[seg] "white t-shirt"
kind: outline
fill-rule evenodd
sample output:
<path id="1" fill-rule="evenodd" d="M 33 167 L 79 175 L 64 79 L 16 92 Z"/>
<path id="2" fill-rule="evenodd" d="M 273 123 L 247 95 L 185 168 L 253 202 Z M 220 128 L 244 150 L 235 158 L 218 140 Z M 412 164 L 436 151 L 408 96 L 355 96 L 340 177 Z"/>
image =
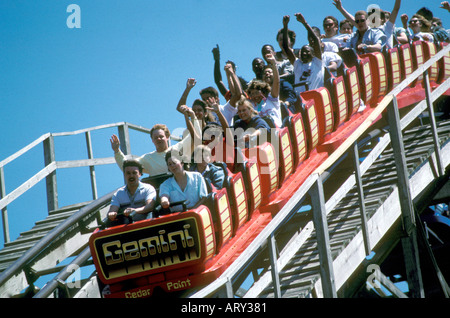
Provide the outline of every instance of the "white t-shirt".
<path id="1" fill-rule="evenodd" d="M 379 27 L 377 28 L 379 29 L 382 31 L 383 31 L 387 38 L 386 43 L 386 45 L 388 48 L 389 49 L 393 48 L 393 35 L 395 27 L 395 26 L 392 22 L 388 20 L 386 23 Z"/>
<path id="2" fill-rule="evenodd" d="M 323 38 L 322 41 L 324 43 L 334 43 L 340 48 L 347 48 L 350 46 L 350 42 L 351 34 L 338 34 L 340 35 L 336 35 L 330 38 Z"/>
<path id="3" fill-rule="evenodd" d="M 337 67 L 340 67 L 343 61 L 341 57 L 336 53 L 328 51 L 326 51 L 322 53 L 322 57 L 323 65 L 328 67 L 331 62 L 335 62 L 337 63 Z M 332 72 L 335 77 L 337 75 L 336 72 Z"/>
<path id="4" fill-rule="evenodd" d="M 337 53 L 339 52 L 339 48 L 337 44 L 331 41 L 323 41 L 324 47 L 324 52 L 333 52 Z"/>
<path id="5" fill-rule="evenodd" d="M 237 113 L 237 107 L 233 107 L 230 103 L 229 101 L 224 105 L 219 105 L 219 108 L 221 112 L 224 116 L 227 121 L 227 122 L 230 127 L 232 126 L 232 122 L 234 117 Z M 218 117 L 216 113 L 213 113 L 215 120 L 218 124 L 220 122 Z"/>
<path id="6" fill-rule="evenodd" d="M 312 61 L 308 63 L 302 63 L 301 59 L 297 59 L 294 64 L 295 83 L 294 88 L 297 94 L 305 91 L 319 88 L 324 86 L 324 75 L 323 64 L 322 60 L 316 57 L 313 57 Z M 299 85 L 297 84 L 308 84 L 306 85 Z"/>
<path id="7" fill-rule="evenodd" d="M 259 115 L 259 116 L 263 117 L 266 116 L 270 116 L 278 127 L 282 126 L 281 112 L 280 107 L 280 103 L 279 98 L 273 98 L 269 92 L 269 96 L 266 99 L 262 101 L 261 105 L 261 109 L 257 108 Z"/>
<path id="8" fill-rule="evenodd" d="M 167 173 L 168 171 L 167 165 L 165 160 L 165 156 L 168 151 L 175 150 L 183 153 L 183 157 L 191 158 L 193 142 L 190 135 L 188 135 L 175 145 L 169 147 L 166 151 L 160 152 L 154 151 L 143 155 L 138 157 L 131 155 L 126 156 L 120 149 L 114 156 L 115 160 L 121 170 L 123 165 L 124 160 L 129 158 L 133 158 L 137 160 L 143 167 L 143 172 L 147 173 L 151 176 Z M 201 135 L 201 131 L 199 123 L 197 119 L 194 122 L 194 128 L 199 135 Z"/>

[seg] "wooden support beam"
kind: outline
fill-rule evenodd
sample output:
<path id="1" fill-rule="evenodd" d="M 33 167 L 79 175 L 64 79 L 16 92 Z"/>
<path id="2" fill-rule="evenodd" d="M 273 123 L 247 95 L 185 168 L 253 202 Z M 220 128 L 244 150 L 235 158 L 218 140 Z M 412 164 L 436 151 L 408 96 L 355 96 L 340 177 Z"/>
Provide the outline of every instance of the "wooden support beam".
<path id="1" fill-rule="evenodd" d="M 128 125 L 129 124 L 125 123 L 124 124 L 118 127 L 118 131 L 120 143 L 120 147 L 122 151 L 125 155 L 127 155 L 131 154 L 130 141 L 129 134 Z"/>
<path id="2" fill-rule="evenodd" d="M 330 242 L 328 229 L 327 218 L 323 188 L 322 179 L 320 176 L 310 190 L 311 199 L 313 210 L 313 220 L 316 233 L 320 263 L 320 271 L 322 283 L 323 294 L 325 298 L 337 298 L 333 266 L 333 260 L 331 254 Z"/>
<path id="3" fill-rule="evenodd" d="M 410 189 L 409 174 L 407 170 L 406 160 L 398 109 L 396 97 L 394 98 L 388 107 L 388 115 L 389 129 L 398 179 L 398 189 L 403 225 L 406 236 L 401 240 L 403 248 L 406 271 L 409 287 L 412 297 L 417 298 L 424 298 L 424 292 L 418 252 L 417 235 L 414 211 Z"/>
<path id="4" fill-rule="evenodd" d="M 431 95 L 431 90 L 430 86 L 428 70 L 424 72 L 424 78 L 427 107 L 428 109 L 431 128 L 433 136 L 434 148 L 435 153 L 438 176 L 441 176 L 445 174 L 445 169 L 442 164 L 442 159 L 436 123 Z"/>
<path id="5" fill-rule="evenodd" d="M 358 150 L 358 146 L 355 141 L 353 148 L 353 156 L 355 176 L 356 181 L 356 185 L 358 196 L 359 208 L 360 206 L 361 223 L 365 249 L 366 251 L 366 255 L 369 255 L 371 252 L 371 248 L 370 241 L 368 233 L 367 224 L 366 208 L 362 181 L 362 177 L 360 169 L 359 155 Z"/>
<path id="6" fill-rule="evenodd" d="M 232 283 L 230 279 L 227 279 L 225 286 L 226 284 L 226 294 L 227 298 L 234 298 L 234 295 Z"/>
<path id="7" fill-rule="evenodd" d="M 11 242 L 10 241 L 9 223 L 8 220 L 7 208 L 5 205 L 5 207 L 1 209 L 2 213 L 3 234 L 4 242 L 5 243 Z M 4 170 L 3 166 L 0 166 L 0 199 L 2 199 L 6 194 L 4 178 Z"/>
<path id="8" fill-rule="evenodd" d="M 56 170 L 53 170 L 46 178 L 47 199 L 48 211 L 57 210 L 58 208 L 58 200 L 57 185 Z M 44 153 L 44 162 L 46 167 L 54 163 L 55 161 L 55 153 L 54 140 L 51 134 L 43 141 Z"/>
<path id="9" fill-rule="evenodd" d="M 273 232 L 269 240 L 269 255 L 271 266 L 272 281 L 274 288 L 274 297 L 276 298 L 280 298 L 281 296 L 281 292 L 279 275 L 278 271 L 277 258 L 276 243 L 275 238 Z"/>
<path id="10" fill-rule="evenodd" d="M 96 181 L 95 172 L 95 168 L 93 165 L 89 166 L 90 172 L 91 186 L 93 199 L 96 200 L 98 197 Z M 88 157 L 89 159 L 93 159 L 93 154 L 90 130 L 85 133 Z"/>

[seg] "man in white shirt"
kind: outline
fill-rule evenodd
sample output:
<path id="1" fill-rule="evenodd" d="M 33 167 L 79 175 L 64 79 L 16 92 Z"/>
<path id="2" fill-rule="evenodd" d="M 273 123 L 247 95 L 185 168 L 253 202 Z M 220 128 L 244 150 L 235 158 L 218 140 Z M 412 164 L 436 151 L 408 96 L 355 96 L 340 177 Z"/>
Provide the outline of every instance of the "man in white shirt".
<path id="1" fill-rule="evenodd" d="M 143 155 L 135 159 L 143 166 L 143 172 L 149 174 L 149 176 L 154 176 L 167 173 L 168 169 L 165 160 L 165 155 L 167 152 L 172 150 L 177 151 L 190 158 L 194 147 L 194 143 L 190 134 L 185 137 L 179 142 L 173 146 L 169 146 L 170 132 L 166 125 L 158 124 L 151 129 L 150 134 L 152 141 L 155 146 L 156 150 L 152 152 Z M 120 149 L 120 143 L 119 138 L 115 135 L 113 135 L 110 140 L 116 162 L 121 169 L 126 157 Z M 201 130 L 197 119 L 193 119 L 193 126 L 197 135 L 201 137 Z"/>
<path id="2" fill-rule="evenodd" d="M 289 60 L 294 66 L 295 82 L 294 87 L 296 92 L 298 93 L 322 87 L 324 84 L 324 72 L 322 58 L 322 53 L 320 44 L 320 40 L 309 25 L 306 22 L 302 14 L 300 13 L 295 14 L 298 21 L 304 25 L 308 32 L 308 37 L 310 38 L 310 42 L 312 46 L 308 45 L 303 46 L 300 53 L 300 58 L 295 57 L 293 50 L 288 47 L 287 43 L 283 40 L 283 46 L 288 55 Z M 283 39 L 287 38 L 287 31 L 290 18 L 289 16 L 283 16 L 283 30 L 284 34 Z"/>

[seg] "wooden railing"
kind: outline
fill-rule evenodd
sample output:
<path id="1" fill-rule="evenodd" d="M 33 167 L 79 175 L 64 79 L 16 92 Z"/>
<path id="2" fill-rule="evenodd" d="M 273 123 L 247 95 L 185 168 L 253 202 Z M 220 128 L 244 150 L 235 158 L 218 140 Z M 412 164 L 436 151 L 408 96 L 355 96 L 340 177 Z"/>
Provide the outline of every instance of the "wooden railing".
<path id="1" fill-rule="evenodd" d="M 3 231 L 4 243 L 10 242 L 10 232 L 7 209 L 9 205 L 40 182 L 45 179 L 46 185 L 47 205 L 48 211 L 59 209 L 58 200 L 58 194 L 56 173 L 58 169 L 67 168 L 89 167 L 89 172 L 91 185 L 92 199 L 94 200 L 98 198 L 97 187 L 97 182 L 95 172 L 95 166 L 112 164 L 116 163 L 113 157 L 99 158 L 94 158 L 91 134 L 100 130 L 113 128 L 117 127 L 122 150 L 124 154 L 130 154 L 130 144 L 129 129 L 144 133 L 149 134 L 150 129 L 124 122 L 109 124 L 70 132 L 52 133 L 46 133 L 31 143 L 7 158 L 0 162 L 0 210 L 2 211 Z M 4 167 L 9 164 L 20 158 L 42 144 L 45 167 L 19 186 L 10 192 L 6 194 Z M 55 161 L 55 137 L 63 137 L 72 136 L 85 134 L 85 136 L 88 159 L 79 160 Z"/>

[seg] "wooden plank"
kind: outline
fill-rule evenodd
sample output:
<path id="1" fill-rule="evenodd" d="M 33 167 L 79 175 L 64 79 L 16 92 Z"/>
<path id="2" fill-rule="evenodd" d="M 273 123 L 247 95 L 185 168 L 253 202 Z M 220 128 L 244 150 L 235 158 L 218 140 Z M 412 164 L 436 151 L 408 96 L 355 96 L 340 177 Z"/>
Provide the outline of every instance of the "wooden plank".
<path id="1" fill-rule="evenodd" d="M 88 241 L 90 234 L 81 234 L 80 231 L 66 231 L 79 225 L 79 220 L 88 218 L 91 223 L 86 226 L 96 225 L 98 220 L 97 214 L 100 209 L 100 219 L 105 218 L 109 207 L 109 203 L 114 190 L 79 211 L 80 213 L 74 215 L 63 221 L 59 227 L 50 232 L 38 242 L 11 266 L 4 270 L 0 276 L 0 297 L 9 294 L 17 294 L 29 284 L 17 279 L 23 272 L 25 267 L 33 266 L 31 267 L 37 271 L 53 266 L 63 259 L 70 256 L 80 250 L 80 246 Z"/>
<path id="2" fill-rule="evenodd" d="M 275 298 L 281 298 L 280 281 L 277 264 L 277 258 L 276 243 L 274 235 L 272 234 L 269 241 L 269 255 L 271 266 L 272 281 L 274 286 L 274 290 Z"/>
<path id="3" fill-rule="evenodd" d="M 83 159 L 79 160 L 61 161 L 57 161 L 56 164 L 57 168 L 68 168 L 85 167 L 102 165 L 115 164 L 115 160 L 114 157 L 106 157 L 108 158 L 103 158 Z"/>
<path id="4" fill-rule="evenodd" d="M 368 236 L 367 229 L 367 221 L 366 208 L 363 189 L 362 176 L 360 169 L 358 146 L 355 141 L 353 148 L 353 159 L 356 183 L 357 192 L 358 196 L 358 201 L 360 208 L 361 223 L 363 234 L 366 250 L 367 255 L 369 255 L 371 251 L 370 241 Z"/>
<path id="5" fill-rule="evenodd" d="M 425 90 L 426 94 L 427 108 L 430 115 L 431 130 L 434 143 L 434 150 L 436 158 L 437 168 L 440 177 L 445 174 L 445 170 L 442 164 L 442 160 L 439 141 L 434 112 L 433 104 L 431 98 L 431 90 L 429 80 L 429 76 L 428 71 L 425 71 L 424 76 Z"/>
<path id="6" fill-rule="evenodd" d="M 313 220 L 317 238 L 321 267 L 320 265 L 320 270 L 322 282 L 323 293 L 326 298 L 336 298 L 337 296 L 334 280 L 335 281 L 330 248 L 330 237 L 328 231 L 328 226 L 326 218 L 326 212 L 322 181 L 320 177 L 319 177 L 315 184 L 311 189 L 311 199 L 313 210 Z"/>
<path id="7" fill-rule="evenodd" d="M 409 175 L 406 169 L 406 162 L 403 142 L 397 103 L 395 99 L 388 109 L 388 114 L 389 130 L 391 137 L 392 148 L 394 149 L 394 158 L 398 175 L 398 183 L 399 197 L 404 230 L 407 237 L 402 238 L 402 244 L 408 283 L 411 293 L 417 297 L 424 298 L 424 291 L 420 267 L 415 220 L 414 208 L 412 204 L 412 199 L 410 191 L 410 184 Z"/>
<path id="8" fill-rule="evenodd" d="M 51 134 L 55 137 L 66 136 L 71 136 L 80 134 L 85 133 L 91 131 L 117 127 L 125 124 L 125 122 L 120 122 L 116 123 L 101 125 L 89 128 L 82 129 L 70 132 L 63 132 L 55 133 Z"/>
<path id="9" fill-rule="evenodd" d="M 291 272 L 284 272 L 282 271 L 280 275 L 284 276 L 285 275 L 293 275 L 297 273 L 300 274 L 302 270 L 296 272 L 295 266 L 297 265 L 297 262 L 301 265 L 301 255 L 305 255 L 304 259 L 303 257 L 303 262 L 310 261 L 312 261 L 312 259 L 308 259 L 308 255 L 312 255 L 312 250 L 315 248 L 311 246 L 308 248 L 301 248 L 297 254 L 295 254 L 300 256 L 296 257 L 298 258 L 294 257 L 289 264 L 284 267 L 288 269 L 291 268 L 295 271 Z M 344 225 L 340 225 L 346 228 L 350 226 L 351 229 L 352 224 L 348 222 L 350 220 L 347 218 L 345 218 L 346 221 Z M 329 220 L 335 212 L 335 210 L 332 210 L 328 216 Z M 302 245 L 305 247 L 306 243 Z M 317 252 L 315 258 L 317 259 Z M 389 192 L 393 192 L 390 189 Z M 284 295 L 285 297 L 286 295 L 287 291 Z M 255 296 L 255 293 L 253 293 L 253 296 Z M 282 285 L 282 290 L 284 290 L 283 287 Z M 345 233 L 344 231 L 343 234 Z"/>
<path id="10" fill-rule="evenodd" d="M 299 246 L 302 246 L 299 251 L 296 255 L 310 255 L 316 247 L 311 245 L 311 240 L 316 238 L 311 237 L 306 238 L 307 235 L 298 241 L 294 240 L 300 238 L 300 233 L 304 234 L 307 227 L 295 236 L 290 242 L 292 242 L 292 247 L 286 246 L 280 254 L 280 258 L 279 267 L 283 268 L 282 264 L 286 264 L 286 261 L 283 261 L 286 252 L 293 254 L 292 250 Z M 268 273 L 262 276 L 260 280 L 254 284 L 254 286 L 250 289 L 245 297 L 257 297 L 261 289 L 265 285 L 269 284 L 270 280 L 270 274 Z M 291 262 L 294 262 L 295 257 L 290 260 L 288 265 L 283 265 L 287 268 L 296 265 L 291 265 Z M 390 188 L 389 187 L 387 195 L 393 195 L 394 189 Z M 330 218 L 334 213 L 333 209 L 328 216 L 330 220 Z M 333 203 L 331 199 L 326 203 L 330 205 Z M 367 163 L 369 161 L 364 161 L 361 166 Z M 379 145 L 376 146 L 383 148 L 383 145 Z M 389 139 L 388 135 L 384 137 L 388 137 L 384 139 Z M 280 275 L 284 275 L 283 270 Z M 383 209 L 381 206 L 378 210 Z M 384 220 L 384 216 L 380 218 Z M 285 258 L 289 260 L 289 256 Z M 370 154 L 376 157 L 377 155 Z M 380 142 L 383 143 L 383 140 Z M 362 245 L 362 239 L 361 242 Z M 308 246 L 308 248 L 305 247 Z"/>
<path id="11" fill-rule="evenodd" d="M 398 190 L 396 187 L 386 201 L 380 206 L 376 212 L 368 222 L 370 237 L 372 244 L 376 245 L 391 228 L 392 225 L 401 226 L 400 219 L 400 206 L 398 198 Z M 358 234 L 339 256 L 334 261 L 334 265 L 336 276 L 336 288 L 339 290 L 344 284 L 344 283 L 354 271 L 365 259 L 365 252 L 361 233 Z M 414 198 L 421 193 L 428 184 L 434 180 L 434 176 L 431 168 L 427 165 L 422 165 L 418 171 L 411 176 L 411 196 Z M 450 165 L 450 144 L 447 144 L 441 149 L 445 167 Z"/>
<path id="12" fill-rule="evenodd" d="M 380 284 L 386 287 L 386 289 L 392 293 L 395 297 L 400 298 L 409 298 L 396 286 L 383 274 L 381 272 L 378 268 L 374 268 L 374 270 L 370 277 L 370 278 L 373 281 L 369 282 L 378 292 L 382 292 Z"/>
<path id="13" fill-rule="evenodd" d="M 12 155 L 8 157 L 0 162 L 0 167 L 2 167 L 24 154 L 39 144 L 43 141 L 47 139 L 50 135 L 50 133 L 48 133 L 43 135 L 37 139 L 21 149 Z"/>
<path id="14" fill-rule="evenodd" d="M 94 200 L 98 198 L 98 197 L 95 172 L 95 167 L 96 166 L 93 165 L 89 166 L 90 171 L 91 187 L 92 192 L 92 196 Z M 91 140 L 91 136 L 89 131 L 85 133 L 87 150 L 89 160 L 94 158 Z"/>
<path id="15" fill-rule="evenodd" d="M 118 127 L 118 137 L 120 141 L 120 148 L 124 155 L 128 155 L 131 154 L 131 150 L 129 134 L 128 126 L 126 123 L 123 125 Z"/>
<path id="16" fill-rule="evenodd" d="M 46 185 L 47 201 L 48 211 L 54 210 L 58 208 L 58 198 L 57 185 L 56 170 L 51 171 L 46 177 Z M 53 164 L 55 161 L 55 155 L 54 140 L 52 134 L 48 138 L 43 141 L 44 155 L 44 162 L 46 166 Z"/>
<path id="17" fill-rule="evenodd" d="M 57 163 L 53 162 L 40 171 L 35 175 L 21 185 L 10 193 L 0 200 L 0 209 L 2 209 L 12 202 L 40 181 L 47 177 L 51 173 L 55 171 Z"/>
<path id="18" fill-rule="evenodd" d="M 8 219 L 7 207 L 5 207 L 1 209 L 2 217 L 3 233 L 4 243 L 6 243 L 10 242 L 9 222 Z M 6 194 L 5 184 L 4 179 L 4 167 L 0 165 L 0 199 L 2 199 Z"/>

